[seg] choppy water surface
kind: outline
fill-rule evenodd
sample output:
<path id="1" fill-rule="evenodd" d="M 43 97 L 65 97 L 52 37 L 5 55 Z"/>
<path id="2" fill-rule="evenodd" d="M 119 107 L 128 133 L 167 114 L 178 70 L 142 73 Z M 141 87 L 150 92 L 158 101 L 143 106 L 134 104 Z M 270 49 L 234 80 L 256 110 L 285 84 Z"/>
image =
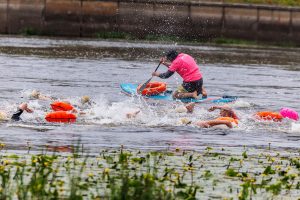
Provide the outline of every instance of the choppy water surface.
<path id="1" fill-rule="evenodd" d="M 14 38 L 0 37 L 0 93 L 0 109 L 11 114 L 20 102 L 27 102 L 36 111 L 32 114 L 25 113 L 22 117 L 24 122 L 1 122 L 0 139 L 11 149 L 25 149 L 28 143 L 34 146 L 47 144 L 56 145 L 72 145 L 80 138 L 82 143 L 88 148 L 126 146 L 132 148 L 155 149 L 163 149 L 171 146 L 192 149 L 202 149 L 208 146 L 225 146 L 233 148 L 243 146 L 268 146 L 270 142 L 273 147 L 282 148 L 295 148 L 299 146 L 300 134 L 300 124 L 285 119 L 282 123 L 259 122 L 253 118 L 253 113 L 262 110 L 269 110 L 278 111 L 283 107 L 290 107 L 300 112 L 299 96 L 300 92 L 300 66 L 298 62 L 300 51 L 296 49 L 257 49 L 225 47 L 197 46 L 170 44 L 133 43 L 117 41 L 75 40 L 59 40 L 40 38 Z M 208 93 L 213 96 L 219 96 L 224 94 L 240 96 L 239 100 L 231 105 L 237 112 L 241 120 L 239 127 L 231 130 L 219 129 L 203 129 L 191 126 L 185 126 L 180 123 L 180 118 L 188 118 L 194 121 L 204 119 L 213 119 L 218 116 L 218 112 L 210 113 L 206 111 L 212 104 L 207 103 L 198 104 L 193 114 L 176 113 L 176 108 L 183 106 L 179 103 L 157 104 L 140 99 L 128 97 L 121 93 L 119 84 L 126 82 L 142 83 L 149 78 L 151 73 L 155 69 L 161 52 L 172 47 L 178 48 L 195 56 L 201 68 Z M 86 109 L 86 116 L 79 117 L 78 122 L 74 124 L 50 124 L 45 122 L 44 117 L 45 113 L 50 110 L 48 101 L 30 99 L 29 95 L 34 88 L 47 95 L 70 101 L 75 105 L 79 105 L 80 96 L 89 95 L 94 102 L 92 106 Z M 182 81 L 178 76 L 174 76 L 166 81 L 170 89 L 174 89 Z M 125 114 L 139 109 L 141 113 L 134 119 L 127 119 Z M 167 68 L 161 67 L 160 72 Z"/>

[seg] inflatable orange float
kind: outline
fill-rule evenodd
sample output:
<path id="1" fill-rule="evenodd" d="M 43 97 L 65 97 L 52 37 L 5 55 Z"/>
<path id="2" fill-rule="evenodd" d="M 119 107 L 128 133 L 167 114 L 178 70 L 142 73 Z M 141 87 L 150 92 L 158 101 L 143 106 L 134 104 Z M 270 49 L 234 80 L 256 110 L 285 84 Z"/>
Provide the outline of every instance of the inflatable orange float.
<path id="1" fill-rule="evenodd" d="M 258 112 L 254 115 L 259 119 L 273 121 L 278 122 L 282 120 L 283 118 L 281 114 L 276 112 L 268 111 L 261 111 L 263 112 Z"/>
<path id="2" fill-rule="evenodd" d="M 215 120 L 227 121 L 232 123 L 236 123 L 234 124 L 238 125 L 238 120 L 231 117 L 220 117 Z"/>
<path id="3" fill-rule="evenodd" d="M 143 95 L 148 96 L 157 95 L 166 91 L 166 83 L 160 82 L 150 82 L 152 83 L 148 83 L 146 87 L 141 93 Z M 137 88 L 137 91 L 139 91 L 139 89 L 141 86 L 140 84 Z"/>
<path id="4" fill-rule="evenodd" d="M 68 111 L 73 110 L 73 106 L 68 103 L 64 102 L 54 102 L 50 104 L 53 110 L 56 111 Z"/>
<path id="5" fill-rule="evenodd" d="M 74 113 L 69 113 L 65 111 L 56 111 L 54 112 L 48 113 L 45 117 L 46 121 L 50 122 L 67 123 L 71 123 L 76 122 L 76 115 L 72 114 Z"/>

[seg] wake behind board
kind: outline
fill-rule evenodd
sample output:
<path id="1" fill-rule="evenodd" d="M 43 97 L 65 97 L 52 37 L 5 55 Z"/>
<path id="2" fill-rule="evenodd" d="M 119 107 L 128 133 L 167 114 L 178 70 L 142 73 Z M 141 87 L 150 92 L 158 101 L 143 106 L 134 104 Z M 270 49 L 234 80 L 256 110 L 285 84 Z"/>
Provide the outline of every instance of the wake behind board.
<path id="1" fill-rule="evenodd" d="M 176 101 L 180 100 L 182 102 L 187 103 L 192 102 L 199 103 L 203 102 L 222 103 L 227 103 L 235 101 L 238 98 L 235 96 L 230 96 L 216 97 L 197 99 L 192 98 L 178 99 L 173 99 L 172 96 L 172 91 L 167 91 L 158 95 L 148 96 L 142 96 L 145 98 L 153 99 L 157 100 L 172 101 Z M 120 86 L 124 93 L 131 96 L 137 96 L 140 94 L 137 94 L 137 89 L 138 85 L 136 84 L 126 83 L 122 83 L 124 84 L 120 84 Z"/>

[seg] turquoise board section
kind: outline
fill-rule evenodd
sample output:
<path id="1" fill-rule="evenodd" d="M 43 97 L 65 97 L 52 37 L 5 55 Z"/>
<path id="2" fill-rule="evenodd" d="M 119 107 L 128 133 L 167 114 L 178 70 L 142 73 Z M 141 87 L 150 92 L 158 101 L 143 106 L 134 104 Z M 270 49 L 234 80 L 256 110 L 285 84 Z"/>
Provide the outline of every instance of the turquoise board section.
<path id="1" fill-rule="evenodd" d="M 222 103 L 226 103 L 235 101 L 238 98 L 235 96 L 225 96 L 221 97 L 213 97 L 198 99 L 191 98 L 181 99 L 179 100 L 185 103 L 192 102 L 198 103 L 205 102 Z M 124 84 L 120 84 L 120 86 L 123 91 L 124 92 L 129 95 L 138 95 L 136 91 L 138 85 L 136 84 L 126 83 L 122 83 Z M 149 96 L 145 96 L 143 97 L 153 99 L 157 100 L 174 101 L 178 100 L 179 99 L 174 100 L 172 97 L 172 91 L 167 91 L 163 93 L 158 95 Z"/>

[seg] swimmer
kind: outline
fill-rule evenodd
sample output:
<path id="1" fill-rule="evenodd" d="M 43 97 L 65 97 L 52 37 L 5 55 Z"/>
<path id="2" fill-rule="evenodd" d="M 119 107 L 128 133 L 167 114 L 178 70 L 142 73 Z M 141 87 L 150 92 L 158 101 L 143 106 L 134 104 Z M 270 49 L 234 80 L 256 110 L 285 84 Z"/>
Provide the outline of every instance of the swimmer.
<path id="1" fill-rule="evenodd" d="M 131 112 L 126 114 L 126 117 L 129 119 L 135 118 L 140 112 L 140 110 L 133 112 Z"/>
<path id="2" fill-rule="evenodd" d="M 34 111 L 30 108 L 29 108 L 27 103 L 23 103 L 19 105 L 16 112 L 11 116 L 11 120 L 16 121 L 20 121 L 21 119 L 20 117 L 24 111 L 29 112 L 27 113 L 31 113 Z M 9 120 L 8 115 L 6 112 L 0 111 L 0 121 L 7 121 Z"/>
<path id="3" fill-rule="evenodd" d="M 54 101 L 55 99 L 51 97 L 44 95 L 39 91 L 35 90 L 34 89 L 30 95 L 30 98 L 34 99 L 43 100 L 49 100 Z"/>
<path id="4" fill-rule="evenodd" d="M 218 109 L 220 110 L 220 116 L 223 117 L 230 117 L 234 119 L 237 119 L 238 121 L 238 118 L 235 112 L 228 106 L 213 106 L 207 110 L 210 112 L 211 112 Z"/>
<path id="5" fill-rule="evenodd" d="M 82 96 L 80 100 L 80 101 L 82 105 L 87 104 L 91 104 L 91 101 L 89 96 L 85 95 L 86 96 Z"/>
<path id="6" fill-rule="evenodd" d="M 79 115 L 84 115 L 88 114 L 83 110 L 88 110 L 93 106 L 91 105 L 95 104 L 91 99 L 89 96 L 85 95 L 80 98 L 80 101 L 78 105 L 74 105 L 79 111 Z M 77 111 L 74 107 L 73 112 L 73 113 L 77 113 Z M 94 114 L 92 111 L 90 114 Z"/>
<path id="7" fill-rule="evenodd" d="M 212 120 L 198 121 L 193 123 L 194 124 L 202 128 L 208 128 L 219 125 L 225 125 L 229 128 L 232 128 L 237 125 L 238 121 L 238 118 L 236 114 L 230 107 L 226 106 L 213 106 L 207 110 L 210 112 L 211 112 L 218 109 L 220 110 L 220 116 L 216 119 Z M 194 107 L 195 103 L 191 103 L 186 105 L 190 109 L 186 108 L 190 111 L 188 112 L 193 112 Z M 187 125 L 193 122 L 185 118 L 180 120 L 182 123 Z"/>

